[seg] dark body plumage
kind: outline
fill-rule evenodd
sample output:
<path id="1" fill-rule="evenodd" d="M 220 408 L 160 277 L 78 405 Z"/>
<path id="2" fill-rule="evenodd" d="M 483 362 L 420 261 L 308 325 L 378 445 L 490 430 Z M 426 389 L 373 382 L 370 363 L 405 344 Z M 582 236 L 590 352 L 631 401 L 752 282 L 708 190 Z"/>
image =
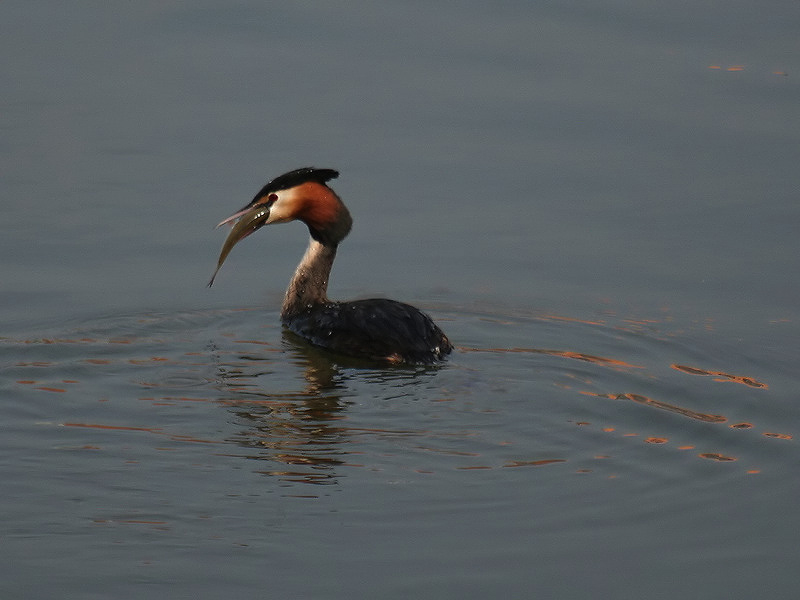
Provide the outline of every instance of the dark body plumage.
<path id="1" fill-rule="evenodd" d="M 314 344 L 343 354 L 393 362 L 428 363 L 443 359 L 452 349 L 451 343 L 430 317 L 410 305 L 387 299 L 367 299 L 347 302 L 333 302 L 314 304 L 298 314 L 284 317 L 283 322 L 290 330 Z"/>
<path id="2" fill-rule="evenodd" d="M 235 243 L 265 225 L 296 220 L 304 222 L 308 227 L 311 237 L 307 251 L 298 266 L 286 292 L 280 319 L 288 329 L 316 345 L 345 355 L 389 362 L 432 363 L 441 360 L 454 349 L 445 335 L 428 316 L 411 305 L 387 299 L 372 299 L 347 302 L 334 302 L 327 298 L 327 284 L 338 246 L 350 231 L 352 220 L 342 201 L 326 183 L 339 175 L 336 170 L 309 167 L 285 173 L 266 184 L 248 205 L 221 223 L 237 221 L 223 248 L 217 270 Z"/>

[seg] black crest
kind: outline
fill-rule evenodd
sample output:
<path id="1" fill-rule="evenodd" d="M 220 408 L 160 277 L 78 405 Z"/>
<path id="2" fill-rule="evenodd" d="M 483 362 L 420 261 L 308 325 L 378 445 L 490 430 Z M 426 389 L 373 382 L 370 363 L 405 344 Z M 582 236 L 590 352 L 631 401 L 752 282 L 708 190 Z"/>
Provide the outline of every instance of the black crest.
<path id="1" fill-rule="evenodd" d="M 259 191 L 253 200 L 256 200 L 270 193 L 291 188 L 309 182 L 315 182 L 323 184 L 339 176 L 339 172 L 332 169 L 322 169 L 311 167 L 307 167 L 294 170 L 283 174 L 275 178 L 269 182 Z"/>

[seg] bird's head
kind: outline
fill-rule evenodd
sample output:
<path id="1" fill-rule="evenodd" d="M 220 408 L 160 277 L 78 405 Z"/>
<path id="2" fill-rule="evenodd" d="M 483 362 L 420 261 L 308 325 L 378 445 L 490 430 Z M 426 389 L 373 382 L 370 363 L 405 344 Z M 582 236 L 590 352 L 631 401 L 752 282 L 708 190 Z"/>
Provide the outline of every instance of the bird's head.
<path id="1" fill-rule="evenodd" d="M 321 243 L 335 246 L 349 233 L 352 224 L 352 220 L 347 209 L 332 189 L 326 185 L 327 181 L 336 178 L 339 174 L 336 170 L 307 167 L 288 172 L 272 180 L 263 187 L 247 205 L 237 212 L 220 222 L 217 227 L 233 222 L 232 228 L 222 248 L 216 269 L 208 285 L 212 286 L 215 276 L 235 244 L 265 225 L 300 220 L 308 226 L 311 236 Z"/>

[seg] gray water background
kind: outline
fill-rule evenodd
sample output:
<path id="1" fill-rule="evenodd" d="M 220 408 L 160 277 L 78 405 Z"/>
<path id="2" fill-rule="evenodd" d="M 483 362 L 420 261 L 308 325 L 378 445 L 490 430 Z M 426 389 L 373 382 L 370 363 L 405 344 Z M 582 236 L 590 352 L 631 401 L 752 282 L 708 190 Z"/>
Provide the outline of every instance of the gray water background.
<path id="1" fill-rule="evenodd" d="M 796 585 L 798 249 L 798 8 L 795 3 L 413 3 L 46 3 L 0 4 L 2 203 L 0 311 L 3 363 L 4 597 L 213 597 L 257 594 L 278 597 L 677 597 L 728 598 L 790 593 Z M 446 367 L 432 372 L 372 370 L 339 363 L 282 337 L 276 314 L 284 287 L 307 241 L 301 224 L 271 227 L 236 247 L 212 289 L 205 288 L 224 236 L 211 227 L 247 202 L 270 177 L 306 165 L 337 168 L 342 176 L 332 184 L 356 217 L 353 232 L 341 246 L 330 289 L 332 297 L 388 296 L 412 302 L 432 313 L 459 348 Z"/>

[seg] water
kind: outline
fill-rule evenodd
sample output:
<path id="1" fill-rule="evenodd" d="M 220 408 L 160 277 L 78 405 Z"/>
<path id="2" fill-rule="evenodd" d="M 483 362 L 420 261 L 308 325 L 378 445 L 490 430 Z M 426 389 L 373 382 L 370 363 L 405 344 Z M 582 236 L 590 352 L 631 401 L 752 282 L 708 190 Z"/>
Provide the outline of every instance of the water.
<path id="1" fill-rule="evenodd" d="M 391 597 L 754 597 L 789 594 L 796 584 L 797 341 L 797 41 L 788 9 L 744 2 L 697 6 L 466 4 L 458 11 L 419 4 L 298 3 L 282 8 L 208 2 L 185 7 L 160 3 L 99 7 L 2 5 L 4 155 L 0 320 L 3 501 L 3 597 L 233 597 L 257 594 L 286 598 Z M 330 291 L 337 298 L 383 295 L 415 303 L 430 312 L 458 347 L 441 368 L 372 368 L 331 357 L 283 334 L 277 320 L 281 294 L 306 241 L 299 224 L 268 228 L 236 247 L 211 290 L 205 288 L 224 236 L 210 227 L 247 202 L 266 180 L 288 169 L 312 164 L 342 171 L 333 185 L 355 216 L 354 230 L 341 247 Z"/>

